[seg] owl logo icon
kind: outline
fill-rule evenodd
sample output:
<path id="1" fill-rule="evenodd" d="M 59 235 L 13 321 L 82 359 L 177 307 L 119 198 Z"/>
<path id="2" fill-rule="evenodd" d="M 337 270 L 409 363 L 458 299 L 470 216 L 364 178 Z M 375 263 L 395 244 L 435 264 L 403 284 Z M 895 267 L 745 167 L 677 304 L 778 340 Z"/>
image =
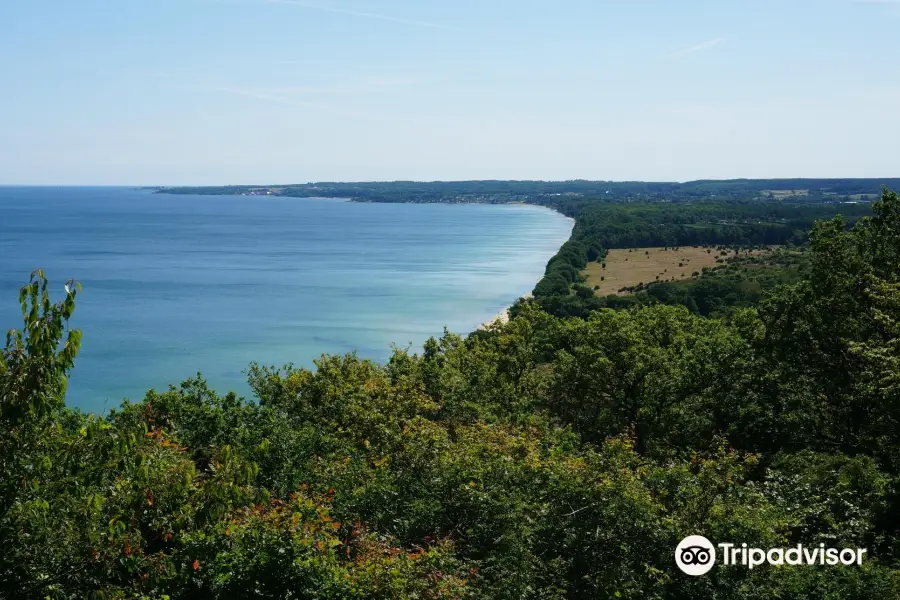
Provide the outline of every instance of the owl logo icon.
<path id="1" fill-rule="evenodd" d="M 702 536 L 693 535 L 685 538 L 678 545 L 675 551 L 675 560 L 678 567 L 685 573 L 692 576 L 699 576 L 705 574 L 711 570 L 715 563 L 715 549 L 712 543 L 706 538 Z"/>

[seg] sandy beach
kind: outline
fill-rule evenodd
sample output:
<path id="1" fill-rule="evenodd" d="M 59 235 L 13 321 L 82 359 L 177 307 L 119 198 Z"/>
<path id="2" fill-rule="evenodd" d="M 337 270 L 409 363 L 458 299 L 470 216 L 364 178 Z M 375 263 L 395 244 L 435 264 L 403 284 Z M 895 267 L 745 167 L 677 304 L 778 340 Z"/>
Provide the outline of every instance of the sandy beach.
<path id="1" fill-rule="evenodd" d="M 511 306 L 501 311 L 491 319 L 481 324 L 476 330 L 482 330 L 499 321 L 502 325 L 508 322 L 510 318 L 509 311 Z M 529 292 L 522 297 L 528 299 L 532 297 L 532 294 Z"/>

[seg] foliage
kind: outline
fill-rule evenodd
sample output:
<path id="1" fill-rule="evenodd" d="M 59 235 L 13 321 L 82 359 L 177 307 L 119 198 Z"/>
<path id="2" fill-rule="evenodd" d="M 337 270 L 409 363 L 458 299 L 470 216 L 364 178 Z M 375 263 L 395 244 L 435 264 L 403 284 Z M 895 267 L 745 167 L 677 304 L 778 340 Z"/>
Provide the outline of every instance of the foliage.
<path id="1" fill-rule="evenodd" d="M 877 198 L 881 186 L 899 187 L 900 179 L 743 179 L 745 180 L 699 181 L 682 183 L 666 182 L 627 182 L 575 180 L 565 181 L 481 181 L 427 182 L 405 181 L 379 182 L 318 182 L 302 184 L 156 188 L 159 193 L 190 195 L 275 195 L 295 197 L 337 197 L 376 202 L 499 202 L 524 201 L 548 204 L 560 199 L 584 197 L 611 200 L 651 200 L 673 202 L 694 202 L 700 200 L 768 199 L 774 197 L 773 190 L 786 195 L 794 202 L 833 200 L 847 201 L 852 196 L 870 195 Z"/>
<path id="2" fill-rule="evenodd" d="M 533 292 L 536 302 L 546 311 L 557 316 L 586 316 L 597 309 L 620 306 L 624 301 L 597 297 L 587 288 L 579 285 L 584 281 L 581 273 L 592 255 L 601 263 L 609 249 L 648 247 L 704 246 L 718 251 L 726 247 L 742 248 L 777 245 L 796 246 L 805 244 L 808 233 L 817 219 L 832 217 L 840 211 L 853 221 L 871 213 L 868 204 L 841 205 L 818 203 L 792 204 L 750 201 L 690 203 L 640 202 L 626 204 L 602 203 L 580 198 L 555 199 L 551 206 L 577 219 L 572 238 L 548 263 L 543 279 L 538 283 Z M 723 304 L 701 310 L 670 284 L 657 290 L 657 299 L 669 303 L 681 303 L 702 314 L 717 312 L 729 305 L 729 290 L 712 290 L 704 295 L 722 298 Z M 683 298 L 682 302 L 672 299 L 670 291 Z M 700 287 L 722 283 L 706 280 Z M 753 296 L 751 286 L 740 295 Z M 646 302 L 648 298 L 638 298 L 628 303 Z"/>
<path id="3" fill-rule="evenodd" d="M 635 301 L 643 304 L 657 302 L 664 304 L 685 306 L 693 313 L 709 317 L 728 317 L 737 309 L 757 306 L 766 296 L 774 292 L 779 286 L 798 283 L 802 278 L 802 271 L 806 266 L 805 255 L 799 252 L 777 251 L 763 256 L 731 257 L 720 266 L 705 270 L 697 278 L 679 281 L 652 283 L 636 291 Z"/>
<path id="4" fill-rule="evenodd" d="M 67 329 L 77 288 L 70 284 L 63 302 L 51 304 L 42 272 L 23 289 L 24 329 L 10 334 L 0 367 L 0 598 L 493 598 L 508 599 L 895 598 L 900 596 L 900 413 L 897 409 L 900 319 L 900 198 L 888 192 L 850 230 L 841 218 L 815 224 L 806 253 L 764 265 L 741 259 L 680 288 L 695 304 L 654 296 L 656 286 L 634 297 L 630 305 L 559 318 L 526 301 L 512 320 L 463 337 L 448 333 L 427 342 L 419 355 L 398 349 L 385 365 L 347 356 L 322 356 L 312 369 L 251 365 L 248 374 L 257 402 L 213 391 L 200 376 L 100 417 L 64 408 L 65 378 L 77 354 L 79 335 Z M 690 578 L 676 569 L 671 551 L 689 533 L 763 547 L 824 544 L 868 549 L 863 567 L 716 568 L 704 577 Z M 732 302 L 730 282 L 747 283 L 756 268 L 772 268 L 770 282 Z M 590 250 L 576 236 L 557 262 L 561 278 Z"/>

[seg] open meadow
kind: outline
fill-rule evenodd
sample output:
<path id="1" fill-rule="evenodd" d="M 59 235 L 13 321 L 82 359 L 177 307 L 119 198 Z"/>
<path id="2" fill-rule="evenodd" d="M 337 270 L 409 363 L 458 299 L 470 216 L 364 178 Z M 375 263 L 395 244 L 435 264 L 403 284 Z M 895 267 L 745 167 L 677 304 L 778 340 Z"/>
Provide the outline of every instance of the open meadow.
<path id="1" fill-rule="evenodd" d="M 678 280 L 692 277 L 694 273 L 700 273 L 704 267 L 713 267 L 717 265 L 717 259 L 726 258 L 717 248 L 687 247 L 620 249 L 610 250 L 603 263 L 590 263 L 585 272 L 588 285 L 593 288 L 597 286 L 596 293 L 602 296 L 617 294 L 624 288 L 657 281 Z M 741 255 L 757 255 L 762 252 L 742 250 Z M 727 254 L 734 257 L 734 250 L 728 250 Z"/>

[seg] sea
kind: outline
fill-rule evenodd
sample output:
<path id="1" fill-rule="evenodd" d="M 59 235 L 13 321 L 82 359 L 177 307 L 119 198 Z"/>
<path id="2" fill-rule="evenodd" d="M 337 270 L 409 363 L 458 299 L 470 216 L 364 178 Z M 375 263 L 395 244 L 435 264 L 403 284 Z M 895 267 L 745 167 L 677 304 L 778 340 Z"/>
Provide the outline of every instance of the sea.
<path id="1" fill-rule="evenodd" d="M 63 299 L 65 282 L 72 277 L 83 285 L 70 325 L 83 331 L 82 349 L 71 374 L 66 403 L 87 412 L 104 413 L 125 399 L 140 400 L 150 388 L 162 391 L 200 372 L 220 394 L 230 390 L 251 398 L 245 372 L 250 363 L 314 368 L 313 360 L 321 355 L 356 352 L 362 358 L 385 362 L 395 346 L 417 353 L 428 338 L 449 331 L 465 335 L 533 289 L 548 261 L 571 234 L 572 221 L 548 209 L 529 205 L 361 203 L 338 199 L 305 199 L 259 196 L 195 196 L 156 194 L 144 189 L 99 187 L 0 187 L 0 329 L 22 328 L 18 291 L 34 269 L 42 268 L 50 281 L 52 300 Z"/>

